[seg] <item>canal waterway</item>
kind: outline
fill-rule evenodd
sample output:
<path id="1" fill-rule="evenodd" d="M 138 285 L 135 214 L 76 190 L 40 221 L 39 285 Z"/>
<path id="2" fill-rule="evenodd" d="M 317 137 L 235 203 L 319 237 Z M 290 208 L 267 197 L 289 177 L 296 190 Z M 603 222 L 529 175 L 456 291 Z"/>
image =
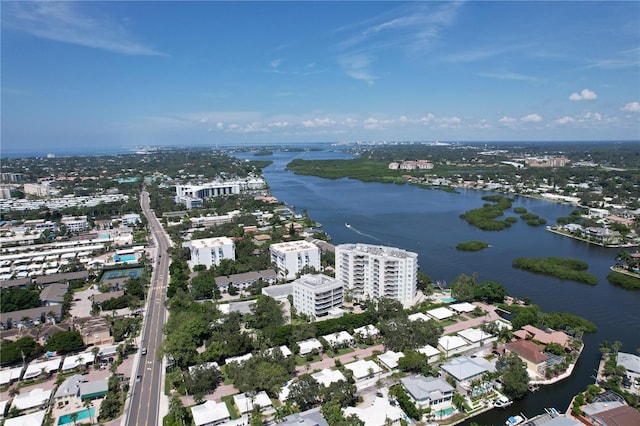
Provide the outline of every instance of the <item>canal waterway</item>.
<path id="1" fill-rule="evenodd" d="M 490 193 L 473 190 L 461 190 L 459 194 L 436 190 L 428 190 L 408 185 L 366 183 L 350 179 L 333 180 L 293 174 L 284 168 L 293 158 L 316 159 L 331 159 L 350 158 L 349 154 L 337 151 L 274 152 L 271 156 L 256 157 L 249 153 L 236 154 L 241 158 L 273 161 L 272 165 L 264 169 L 264 175 L 274 196 L 301 211 L 305 208 L 311 217 L 322 224 L 322 229 L 332 237 L 334 244 L 359 242 L 394 246 L 418 253 L 419 268 L 435 281 L 450 283 L 459 275 L 477 273 L 479 281 L 490 280 L 503 284 L 512 296 L 520 298 L 529 297 L 546 312 L 568 312 L 582 316 L 594 322 L 598 328 L 597 333 L 584 335 L 585 349 L 571 377 L 555 385 L 544 387 L 503 411 L 494 410 L 471 419 L 481 425 L 503 425 L 509 415 L 519 413 L 532 417 L 550 406 L 564 412 L 572 397 L 594 381 L 592 377 L 599 360 L 598 344 L 603 340 L 623 342 L 622 351 L 634 353 L 640 346 L 640 291 L 633 292 L 610 285 L 606 278 L 619 250 L 594 246 L 549 232 L 542 227 L 532 227 L 520 220 L 510 228 L 499 232 L 482 231 L 468 224 L 458 216 L 469 209 L 481 207 L 484 202 L 481 197 Z M 593 286 L 536 275 L 512 268 L 512 260 L 519 256 L 530 257 L 556 256 L 576 258 L 588 263 L 590 272 L 600 280 Z M 513 207 L 521 206 L 555 224 L 558 217 L 567 216 L 575 207 L 517 196 Z M 480 239 L 490 244 L 490 248 L 474 253 L 455 250 L 456 243 Z M 519 217 L 510 209 L 506 215 Z"/>

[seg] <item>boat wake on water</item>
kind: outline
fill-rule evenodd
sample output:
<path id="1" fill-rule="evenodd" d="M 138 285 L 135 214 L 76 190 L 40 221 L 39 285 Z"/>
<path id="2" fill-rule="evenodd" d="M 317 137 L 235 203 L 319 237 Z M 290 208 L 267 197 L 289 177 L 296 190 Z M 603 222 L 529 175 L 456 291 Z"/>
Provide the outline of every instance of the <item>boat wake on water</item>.
<path id="1" fill-rule="evenodd" d="M 369 234 L 360 231 L 353 227 L 354 226 L 348 223 L 345 223 L 345 227 L 351 230 L 360 235 L 377 241 L 383 244 L 388 245 L 390 244 L 388 242 Z"/>

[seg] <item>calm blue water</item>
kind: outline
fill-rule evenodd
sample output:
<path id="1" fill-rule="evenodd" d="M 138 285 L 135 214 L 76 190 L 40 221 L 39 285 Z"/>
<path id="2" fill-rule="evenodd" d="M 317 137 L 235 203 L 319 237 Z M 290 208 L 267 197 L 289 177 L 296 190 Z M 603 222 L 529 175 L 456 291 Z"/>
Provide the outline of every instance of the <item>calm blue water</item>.
<path id="1" fill-rule="evenodd" d="M 544 227 L 531 227 L 520 221 L 507 230 L 496 232 L 482 231 L 468 224 L 458 216 L 471 208 L 480 207 L 487 192 L 469 190 L 456 194 L 435 190 L 426 190 L 406 185 L 366 183 L 348 179 L 331 180 L 308 176 L 298 176 L 285 170 L 286 164 L 294 158 L 316 159 L 351 158 L 347 153 L 337 152 L 277 152 L 270 156 L 255 157 L 249 153 L 238 154 L 240 158 L 270 160 L 275 162 L 263 172 L 274 196 L 301 211 L 306 208 L 311 217 L 320 222 L 335 244 L 354 242 L 390 245 L 417 252 L 421 270 L 435 281 L 452 282 L 458 275 L 478 273 L 480 281 L 492 280 L 503 284 L 512 296 L 523 298 L 528 296 L 545 311 L 571 312 L 595 322 L 598 327 L 597 333 L 585 336 L 585 349 L 572 377 L 551 387 L 544 387 L 524 400 L 513 404 L 508 411 L 494 411 L 472 419 L 480 424 L 502 425 L 510 413 L 523 413 L 529 417 L 542 413 L 546 406 L 565 411 L 572 397 L 594 381 L 591 377 L 599 359 L 598 344 L 604 340 L 623 342 L 622 350 L 633 353 L 640 347 L 640 292 L 633 292 L 610 285 L 605 278 L 618 250 L 592 246 L 545 231 Z M 586 261 L 590 272 L 599 278 L 599 284 L 592 286 L 527 273 L 510 267 L 513 259 L 520 256 L 531 257 L 553 256 L 570 257 Z M 558 217 L 568 215 L 574 207 L 521 197 L 516 200 L 513 207 L 522 206 L 553 224 Z M 457 243 L 474 239 L 488 242 L 492 247 L 479 252 L 462 252 L 455 249 Z"/>

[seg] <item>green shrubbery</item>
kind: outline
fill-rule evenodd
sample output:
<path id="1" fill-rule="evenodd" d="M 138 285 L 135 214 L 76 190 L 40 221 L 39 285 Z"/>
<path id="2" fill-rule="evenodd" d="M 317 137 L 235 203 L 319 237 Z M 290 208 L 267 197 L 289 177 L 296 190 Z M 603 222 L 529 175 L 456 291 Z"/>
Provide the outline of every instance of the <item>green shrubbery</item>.
<path id="1" fill-rule="evenodd" d="M 598 278 L 584 271 L 589 268 L 587 263 L 576 259 L 552 257 L 542 258 L 527 258 L 521 257 L 515 259 L 512 264 L 512 267 L 535 273 L 552 276 L 565 280 L 569 280 L 594 285 L 598 283 Z"/>
<path id="2" fill-rule="evenodd" d="M 509 227 L 513 223 L 515 218 L 510 218 L 500 221 L 495 219 L 504 214 L 504 210 L 511 208 L 513 199 L 499 195 L 488 195 L 481 198 L 492 203 L 485 203 L 483 207 L 470 210 L 460 215 L 461 218 L 465 220 L 470 224 L 475 226 L 483 230 L 496 231 L 502 230 Z"/>
<path id="3" fill-rule="evenodd" d="M 607 279 L 611 284 L 616 285 L 622 287 L 626 289 L 640 289 L 640 279 L 635 277 L 623 274 L 616 272 L 612 272 L 607 275 Z"/>
<path id="4" fill-rule="evenodd" d="M 464 242 L 457 244 L 456 249 L 462 251 L 478 251 L 483 249 L 489 247 L 489 244 L 485 242 L 475 240 L 471 240 L 471 241 Z"/>

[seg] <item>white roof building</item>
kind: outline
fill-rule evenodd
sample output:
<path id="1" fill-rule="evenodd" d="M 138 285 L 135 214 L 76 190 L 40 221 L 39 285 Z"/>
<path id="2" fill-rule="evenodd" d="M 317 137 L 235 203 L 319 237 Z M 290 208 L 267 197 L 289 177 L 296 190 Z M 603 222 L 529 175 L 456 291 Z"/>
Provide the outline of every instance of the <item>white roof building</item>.
<path id="1" fill-rule="evenodd" d="M 417 349 L 418 352 L 426 356 L 430 359 L 433 357 L 439 357 L 441 353 L 438 349 L 430 345 L 427 345 Z"/>
<path id="2" fill-rule="evenodd" d="M 458 335 L 462 337 L 471 343 L 477 343 L 486 341 L 493 338 L 494 336 L 488 333 L 487 333 L 480 329 L 476 328 L 471 328 L 463 330 L 458 332 Z"/>
<path id="3" fill-rule="evenodd" d="M 376 397 L 372 405 L 360 408 L 356 407 L 347 407 L 344 411 L 344 416 L 347 417 L 354 414 L 363 421 L 366 426 L 384 426 L 389 418 L 393 424 L 398 424 L 403 418 L 403 412 L 399 407 L 390 405 L 388 398 Z"/>
<path id="4" fill-rule="evenodd" d="M 353 341 L 353 336 L 346 331 L 342 331 L 333 333 L 322 336 L 329 344 L 334 347 L 344 345 L 350 345 Z"/>
<path id="5" fill-rule="evenodd" d="M 345 365 L 345 367 L 353 372 L 353 376 L 355 380 L 359 380 L 369 378 L 372 373 L 374 376 L 382 371 L 381 367 L 373 361 L 369 360 L 358 360 L 358 361 Z"/>
<path id="6" fill-rule="evenodd" d="M 447 357 L 453 354 L 458 352 L 468 346 L 468 342 L 462 338 L 458 336 L 443 336 L 438 339 L 438 345 L 442 352 L 444 352 Z"/>
<path id="7" fill-rule="evenodd" d="M 80 384 L 84 382 L 84 377 L 80 374 L 76 374 L 69 377 L 62 383 L 58 387 L 54 396 L 55 400 L 78 396 Z"/>
<path id="8" fill-rule="evenodd" d="M 23 379 L 24 380 L 37 377 L 44 371 L 46 373 L 51 373 L 57 371 L 60 367 L 62 360 L 61 358 L 56 358 L 47 361 L 35 363 L 30 363 L 27 368 L 24 374 Z"/>
<path id="9" fill-rule="evenodd" d="M 291 350 L 285 345 L 281 345 L 283 346 L 280 346 L 276 349 L 279 349 L 281 353 L 284 358 L 287 358 L 293 355 L 292 354 Z M 271 348 L 266 351 L 270 354 L 277 348 Z"/>
<path id="10" fill-rule="evenodd" d="M 469 381 L 482 376 L 486 372 L 491 371 L 490 369 L 476 363 L 473 359 L 463 356 L 455 358 L 446 363 L 441 365 L 442 370 L 459 382 Z"/>
<path id="11" fill-rule="evenodd" d="M 23 366 L 13 368 L 0 371 L 0 386 L 3 386 L 19 379 L 23 370 Z"/>
<path id="12" fill-rule="evenodd" d="M 14 407 L 19 410 L 25 410 L 42 406 L 48 402 L 52 394 L 52 390 L 46 390 L 39 388 L 35 388 L 27 393 L 23 393 L 15 396 L 12 403 L 12 407 Z"/>
<path id="13" fill-rule="evenodd" d="M 243 415 L 252 411 L 255 406 L 260 406 L 263 410 L 272 408 L 272 403 L 266 392 L 262 391 L 252 395 L 248 393 L 243 393 L 237 394 L 233 396 L 234 402 L 239 411 Z"/>
<path id="14" fill-rule="evenodd" d="M 334 315 L 334 309 L 338 309 L 338 316 L 342 316 L 340 309 L 343 304 L 343 283 L 335 278 L 322 274 L 306 274 L 297 279 L 293 283 L 293 303 L 297 312 L 307 315 L 314 319 Z"/>
<path id="15" fill-rule="evenodd" d="M 380 336 L 380 332 L 374 325 L 370 324 L 365 326 L 354 329 L 354 334 L 360 336 L 364 338 Z"/>
<path id="16" fill-rule="evenodd" d="M 217 403 L 214 401 L 207 400 L 205 403 L 191 407 L 191 410 L 194 423 L 197 426 L 212 426 L 222 424 L 231 419 L 229 411 L 225 403 Z"/>
<path id="17" fill-rule="evenodd" d="M 617 359 L 617 365 L 624 366 L 627 372 L 631 375 L 635 377 L 640 377 L 640 357 L 634 354 L 628 353 L 618 352 Z"/>
<path id="18" fill-rule="evenodd" d="M 71 370 L 81 365 L 86 365 L 94 362 L 94 355 L 90 352 L 86 352 L 80 354 L 65 356 L 62 366 L 62 371 L 66 371 Z"/>
<path id="19" fill-rule="evenodd" d="M 303 240 L 272 244 L 269 248 L 271 256 L 271 263 L 276 265 L 279 278 L 283 278 L 287 280 L 291 280 L 295 279 L 297 274 L 305 267 L 312 267 L 317 271 L 321 271 L 320 256 L 320 248 L 313 243 Z"/>
<path id="20" fill-rule="evenodd" d="M 363 244 L 340 244 L 335 247 L 335 254 L 336 278 L 344 283 L 346 288 L 350 289 L 355 298 L 361 299 L 385 297 L 400 301 L 404 304 L 412 304 L 417 293 L 417 282 L 418 254 L 397 248 Z"/>
<path id="21" fill-rule="evenodd" d="M 431 320 L 431 317 L 428 316 L 421 312 L 419 312 L 412 314 L 408 315 L 408 320 L 413 322 L 414 321 L 421 320 L 426 322 L 427 321 Z"/>
<path id="22" fill-rule="evenodd" d="M 317 382 L 327 388 L 330 384 L 341 381 L 347 381 L 345 377 L 340 370 L 332 370 L 326 368 L 318 372 L 311 374 L 311 375 Z"/>
<path id="23" fill-rule="evenodd" d="M 46 413 L 46 410 L 42 410 L 36 412 L 12 418 L 6 419 L 4 422 L 4 426 L 39 426 L 43 424 Z"/>
<path id="24" fill-rule="evenodd" d="M 382 354 L 377 357 L 383 364 L 386 367 L 390 370 L 397 369 L 400 358 L 404 357 L 404 354 L 400 352 L 395 352 L 389 350 Z"/>
<path id="25" fill-rule="evenodd" d="M 470 303 L 466 302 L 462 303 L 452 304 L 448 307 L 459 314 L 464 313 L 469 313 L 475 310 L 476 306 Z"/>
<path id="26" fill-rule="evenodd" d="M 249 353 L 244 355 L 234 357 L 230 357 L 225 360 L 225 364 L 236 363 L 241 364 L 248 360 L 252 358 L 253 354 Z"/>
<path id="27" fill-rule="evenodd" d="M 438 320 L 443 320 L 451 317 L 455 315 L 455 313 L 447 308 L 443 307 L 439 307 L 441 308 L 438 308 L 427 311 L 427 314 L 432 317 Z"/>
<path id="28" fill-rule="evenodd" d="M 299 347 L 299 351 L 300 355 L 305 355 L 312 352 L 315 349 L 320 351 L 323 347 L 321 342 L 317 338 L 313 338 L 298 342 L 297 343 Z"/>
<path id="29" fill-rule="evenodd" d="M 197 265 L 203 265 L 208 268 L 219 265 L 223 259 L 235 260 L 235 244 L 231 238 L 225 237 L 210 238 L 194 240 L 184 243 L 183 247 L 189 248 L 191 255 L 189 266 L 192 268 Z"/>

